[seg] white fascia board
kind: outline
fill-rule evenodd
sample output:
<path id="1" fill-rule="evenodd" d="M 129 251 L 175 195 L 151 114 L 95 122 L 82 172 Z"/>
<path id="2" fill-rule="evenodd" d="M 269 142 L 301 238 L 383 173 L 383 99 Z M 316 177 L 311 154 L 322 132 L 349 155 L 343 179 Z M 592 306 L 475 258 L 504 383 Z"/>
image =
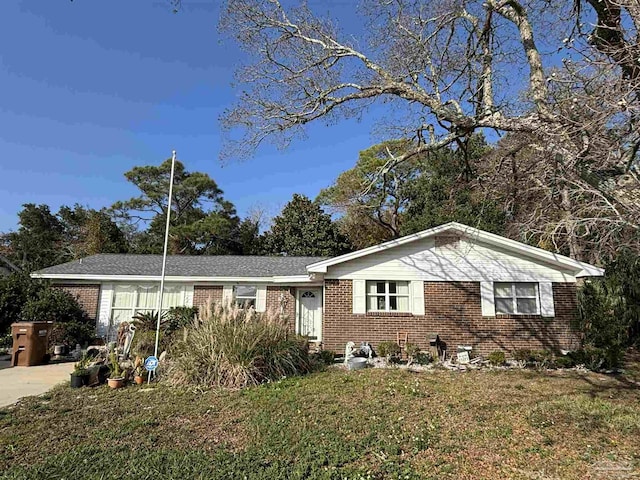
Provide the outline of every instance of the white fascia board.
<path id="1" fill-rule="evenodd" d="M 308 272 L 326 273 L 329 266 L 345 262 L 418 240 L 433 236 L 446 231 L 454 231 L 471 238 L 476 238 L 490 245 L 499 246 L 509 251 L 517 253 L 558 266 L 572 271 L 576 277 L 591 276 L 604 276 L 604 269 L 582 262 L 577 261 L 565 256 L 554 253 L 494 234 L 455 222 L 451 222 L 440 226 L 360 250 L 312 264 L 306 267 Z"/>
<path id="2" fill-rule="evenodd" d="M 248 277 L 213 277 L 191 276 L 166 276 L 164 281 L 174 283 L 235 283 L 239 282 L 268 283 L 311 283 L 318 280 L 313 279 L 308 275 L 297 275 L 293 276 Z M 160 281 L 160 276 L 136 275 L 114 275 L 66 274 L 41 274 L 33 273 L 30 277 L 55 280 L 90 281 L 110 282 L 115 281 L 140 282 L 155 282 Z"/>

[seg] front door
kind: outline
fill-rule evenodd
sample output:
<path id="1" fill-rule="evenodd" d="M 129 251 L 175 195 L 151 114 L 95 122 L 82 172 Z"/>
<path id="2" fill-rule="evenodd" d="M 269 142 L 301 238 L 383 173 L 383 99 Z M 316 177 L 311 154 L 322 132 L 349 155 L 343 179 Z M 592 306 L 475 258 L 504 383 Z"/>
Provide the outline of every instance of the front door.
<path id="1" fill-rule="evenodd" d="M 298 310 L 297 333 L 307 337 L 312 341 L 321 341 L 322 315 L 322 288 L 310 288 L 308 289 L 298 289 Z"/>

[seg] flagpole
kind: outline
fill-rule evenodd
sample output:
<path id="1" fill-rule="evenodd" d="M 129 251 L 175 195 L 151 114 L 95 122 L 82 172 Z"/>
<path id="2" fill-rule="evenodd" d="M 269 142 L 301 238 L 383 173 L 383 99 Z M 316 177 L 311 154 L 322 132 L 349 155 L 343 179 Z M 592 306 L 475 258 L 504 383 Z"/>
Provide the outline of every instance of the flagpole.
<path id="1" fill-rule="evenodd" d="M 156 358 L 158 357 L 159 337 L 163 303 L 163 297 L 165 277 L 169 234 L 172 197 L 174 175 L 176 156 L 176 151 L 172 150 L 172 157 L 168 201 L 166 224 L 162 264 L 160 287 L 158 295 L 158 312 L 156 330 L 154 354 Z M 148 379 L 148 383 L 150 383 L 152 372 L 149 372 Z"/>

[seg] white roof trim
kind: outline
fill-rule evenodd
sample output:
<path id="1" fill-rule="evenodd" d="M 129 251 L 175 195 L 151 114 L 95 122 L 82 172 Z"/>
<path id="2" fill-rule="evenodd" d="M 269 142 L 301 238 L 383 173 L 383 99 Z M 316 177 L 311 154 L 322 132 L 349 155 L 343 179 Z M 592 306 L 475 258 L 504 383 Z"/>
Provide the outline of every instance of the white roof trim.
<path id="1" fill-rule="evenodd" d="M 469 237 L 474 237 L 491 245 L 501 247 L 507 250 L 542 261 L 546 262 L 561 268 L 573 271 L 575 277 L 596 276 L 604 276 L 604 269 L 582 262 L 577 261 L 570 258 L 497 235 L 455 222 L 451 222 L 436 227 L 370 247 L 309 265 L 306 270 L 310 273 L 326 273 L 328 267 L 382 251 L 442 233 L 449 231 L 454 231 Z"/>
<path id="2" fill-rule="evenodd" d="M 216 283 L 239 282 L 270 283 L 286 284 L 297 283 L 311 283 L 317 280 L 308 275 L 293 275 L 291 276 L 246 277 L 225 277 L 191 276 L 166 276 L 164 281 L 175 283 Z M 141 282 L 160 281 L 160 276 L 138 275 L 106 275 L 84 274 L 50 274 L 32 273 L 30 277 L 57 280 L 94 281 L 102 282 L 119 281 L 137 281 Z"/>

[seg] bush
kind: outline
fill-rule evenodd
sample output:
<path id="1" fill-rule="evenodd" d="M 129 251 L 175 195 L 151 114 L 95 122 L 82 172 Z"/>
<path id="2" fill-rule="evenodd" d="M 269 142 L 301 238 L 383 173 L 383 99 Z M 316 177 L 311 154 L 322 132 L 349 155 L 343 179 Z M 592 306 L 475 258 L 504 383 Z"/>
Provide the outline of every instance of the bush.
<path id="1" fill-rule="evenodd" d="M 11 333 L 6 333 L 8 334 L 0 334 L 0 353 L 4 353 L 8 351 L 12 347 L 13 343 L 13 338 Z"/>
<path id="2" fill-rule="evenodd" d="M 321 351 L 314 354 L 313 354 L 321 364 L 326 365 L 331 365 L 334 363 L 335 357 L 334 353 L 332 351 L 326 350 L 321 350 Z"/>
<path id="3" fill-rule="evenodd" d="M 85 345 L 95 336 L 95 328 L 93 320 L 89 319 L 85 312 L 72 295 L 60 289 L 45 287 L 26 301 L 20 313 L 20 319 L 24 321 L 53 321 L 54 325 L 49 340 L 50 346 L 61 344 L 73 347 L 77 344 Z"/>
<path id="4" fill-rule="evenodd" d="M 415 364 L 422 365 L 426 365 L 432 362 L 433 360 L 432 356 L 429 353 L 420 351 L 422 352 L 420 352 L 414 356 L 413 360 Z"/>
<path id="5" fill-rule="evenodd" d="M 10 333 L 10 324 L 21 320 L 21 312 L 25 304 L 29 299 L 34 298 L 43 290 L 47 288 L 45 283 L 39 280 L 31 279 L 28 274 L 22 273 L 13 273 L 4 277 L 0 277 L 0 334 Z"/>
<path id="6" fill-rule="evenodd" d="M 390 341 L 382 341 L 378 346 L 378 354 L 383 357 L 389 358 L 397 356 L 401 353 L 401 348 L 396 342 Z"/>
<path id="7" fill-rule="evenodd" d="M 518 361 L 523 362 L 528 366 L 532 366 L 538 368 L 545 368 L 553 366 L 554 356 L 553 352 L 546 350 L 518 349 L 513 352 L 513 358 Z"/>
<path id="8" fill-rule="evenodd" d="M 166 333 L 170 335 L 179 330 L 191 324 L 198 314 L 198 307 L 189 307 L 183 306 L 181 307 L 173 307 L 167 312 L 165 329 Z"/>
<path id="9" fill-rule="evenodd" d="M 185 329 L 184 339 L 176 347 L 178 353 L 170 370 L 170 379 L 177 384 L 240 388 L 280 379 L 289 376 L 307 373 L 312 369 L 306 340 L 290 332 L 287 322 L 276 313 L 258 313 L 251 309 L 243 309 L 233 305 L 209 304 L 200 309 L 197 320 Z"/>
<path id="10" fill-rule="evenodd" d="M 488 356 L 488 360 L 492 365 L 497 366 L 504 365 L 506 362 L 506 356 L 504 352 L 502 351 L 492 351 Z"/>
<path id="11" fill-rule="evenodd" d="M 617 350 L 611 347 L 607 349 L 588 346 L 571 352 L 566 356 L 576 365 L 581 365 L 590 370 L 609 369 L 617 367 L 621 364 L 624 352 L 621 348 Z"/>

